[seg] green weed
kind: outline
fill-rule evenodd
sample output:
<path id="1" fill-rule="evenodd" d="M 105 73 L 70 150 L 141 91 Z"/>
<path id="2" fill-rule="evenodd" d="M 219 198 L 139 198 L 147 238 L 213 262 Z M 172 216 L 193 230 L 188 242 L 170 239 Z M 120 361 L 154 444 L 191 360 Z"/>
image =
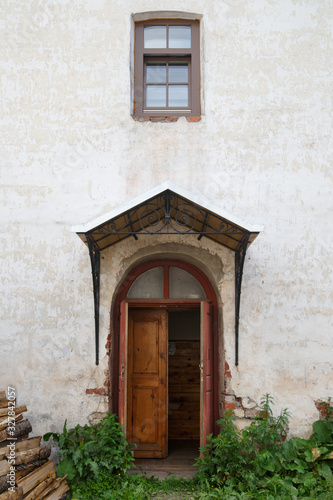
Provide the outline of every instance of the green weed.
<path id="1" fill-rule="evenodd" d="M 102 472 L 110 476 L 124 476 L 126 470 L 132 467 L 133 463 L 133 455 L 115 415 L 108 413 L 106 418 L 94 426 L 82 426 L 78 425 L 73 429 L 67 430 L 67 421 L 65 421 L 64 428 L 62 433 L 48 433 L 43 436 L 43 440 L 47 441 L 52 437 L 55 442 L 58 443 L 60 450 L 60 460 L 57 470 L 58 475 L 62 477 L 67 474 L 67 480 L 70 485 L 74 485 L 80 480 L 92 479 L 96 482 Z"/>
<path id="2" fill-rule="evenodd" d="M 254 419 L 250 426 L 239 432 L 234 424 L 234 414 L 227 410 L 225 417 L 219 421 L 220 433 L 215 437 L 209 435 L 207 445 L 201 449 L 201 456 L 197 461 L 199 471 L 193 480 L 189 480 L 170 477 L 162 481 L 144 474 L 127 474 L 127 470 L 133 466 L 133 455 L 115 415 L 110 414 L 96 426 L 79 426 L 67 431 L 66 422 L 62 433 L 49 433 L 44 436 L 45 441 L 51 437 L 58 443 L 60 450 L 60 461 L 57 471 L 60 476 L 67 474 L 73 500 L 145 500 L 164 497 L 169 494 L 171 498 L 194 500 L 213 500 L 217 499 L 234 500 L 333 500 L 333 410 L 330 400 L 325 404 L 327 408 L 327 418 L 314 422 L 312 436 L 307 440 L 296 437 L 286 440 L 290 413 L 283 409 L 278 417 L 274 417 L 272 409 L 273 401 L 268 394 L 261 400 L 262 410 Z"/>
<path id="3" fill-rule="evenodd" d="M 325 495 L 329 495 L 333 488 L 333 423 L 330 410 L 326 419 L 314 422 L 312 435 L 309 440 L 293 438 L 285 442 L 290 414 L 284 409 L 277 418 L 273 416 L 272 407 L 273 399 L 267 394 L 261 402 L 263 410 L 254 419 L 250 426 L 239 432 L 234 424 L 234 414 L 230 411 L 226 412 L 225 418 L 219 421 L 220 433 L 215 437 L 209 436 L 208 443 L 201 451 L 202 455 L 197 461 L 199 472 L 196 477 L 197 485 L 208 493 L 208 498 L 229 498 L 285 500 L 299 498 L 315 499 L 320 498 L 325 499 Z M 218 489 L 212 493 L 211 487 Z"/>

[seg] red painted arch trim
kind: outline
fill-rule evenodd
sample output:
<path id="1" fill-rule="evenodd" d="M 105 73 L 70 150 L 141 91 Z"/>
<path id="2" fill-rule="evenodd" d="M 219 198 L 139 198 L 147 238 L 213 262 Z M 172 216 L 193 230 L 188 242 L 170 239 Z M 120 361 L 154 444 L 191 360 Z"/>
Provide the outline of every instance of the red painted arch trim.
<path id="1" fill-rule="evenodd" d="M 129 272 L 122 284 L 118 294 L 119 302 L 126 299 L 127 294 L 131 286 L 138 277 L 145 272 L 156 267 L 164 267 L 164 299 L 167 299 L 168 289 L 168 280 L 167 269 L 172 266 L 180 268 L 190 273 L 199 281 L 205 292 L 208 300 L 216 303 L 216 294 L 210 282 L 205 274 L 194 265 L 180 260 L 166 259 L 159 259 L 157 260 L 145 262 L 137 266 Z M 145 299 L 148 304 L 150 299 Z"/>

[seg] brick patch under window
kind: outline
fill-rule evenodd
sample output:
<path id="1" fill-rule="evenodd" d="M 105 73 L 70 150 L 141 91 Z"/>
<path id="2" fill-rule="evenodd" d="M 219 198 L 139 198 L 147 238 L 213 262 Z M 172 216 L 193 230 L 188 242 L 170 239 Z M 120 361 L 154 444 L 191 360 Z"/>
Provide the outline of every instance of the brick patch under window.
<path id="1" fill-rule="evenodd" d="M 164 123 L 177 122 L 179 118 L 180 117 L 169 116 L 165 117 L 143 116 L 133 116 L 134 121 L 145 122 L 157 122 Z M 186 117 L 186 120 L 191 123 L 192 122 L 198 122 L 202 119 L 201 118 L 200 116 L 197 116 L 193 117 Z"/>
<path id="2" fill-rule="evenodd" d="M 169 117 L 171 116 L 165 117 L 158 117 L 148 116 L 144 116 L 136 117 L 138 116 L 133 116 L 133 118 L 135 121 L 144 122 L 150 122 L 148 121 L 155 122 L 162 122 L 166 123 L 171 122 L 177 122 L 179 117 Z"/>
<path id="3" fill-rule="evenodd" d="M 202 119 L 201 118 L 200 116 L 194 116 L 192 117 L 188 117 L 186 118 L 188 122 L 198 122 Z"/>

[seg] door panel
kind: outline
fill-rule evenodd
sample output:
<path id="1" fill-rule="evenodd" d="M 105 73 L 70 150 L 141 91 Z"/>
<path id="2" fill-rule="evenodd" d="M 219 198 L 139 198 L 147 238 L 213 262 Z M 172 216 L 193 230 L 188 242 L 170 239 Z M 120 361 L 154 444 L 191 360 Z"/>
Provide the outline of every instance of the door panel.
<path id="1" fill-rule="evenodd" d="M 155 401 L 158 397 L 158 388 L 140 388 L 134 387 L 132 391 L 133 404 L 132 407 L 136 422 L 141 424 L 133 426 L 133 442 L 138 443 L 152 444 L 157 443 L 158 439 L 157 430 L 157 425 L 155 425 L 155 419 L 151 417 L 155 415 Z"/>
<path id="2" fill-rule="evenodd" d="M 200 446 L 205 446 L 207 435 L 213 433 L 213 349 L 212 320 L 212 306 L 208 301 L 203 301 L 201 304 L 201 345 L 200 349 L 201 355 L 200 366 L 201 370 L 200 390 L 201 394 L 200 415 L 201 428 L 200 437 Z"/>
<path id="3" fill-rule="evenodd" d="M 158 457 L 163 458 L 167 456 L 167 359 L 168 353 L 167 314 L 166 310 L 148 309 L 129 309 L 128 332 L 127 411 L 127 441 L 136 444 L 134 451 L 134 457 Z"/>

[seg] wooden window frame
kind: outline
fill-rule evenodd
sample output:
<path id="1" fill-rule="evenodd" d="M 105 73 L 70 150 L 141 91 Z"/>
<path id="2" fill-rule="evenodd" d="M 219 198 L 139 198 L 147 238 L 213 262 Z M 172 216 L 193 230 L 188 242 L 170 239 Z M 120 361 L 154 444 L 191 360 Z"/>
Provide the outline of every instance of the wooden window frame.
<path id="1" fill-rule="evenodd" d="M 135 43 L 134 66 L 134 117 L 158 117 L 163 116 L 168 117 L 176 116 L 174 117 L 184 116 L 189 117 L 200 116 L 200 33 L 198 20 L 176 19 L 161 19 L 157 20 L 141 21 L 135 23 Z M 183 61 L 189 63 L 189 81 L 188 83 L 189 107 L 175 107 L 145 108 L 145 90 L 146 86 L 145 77 L 145 69 L 147 61 L 151 62 L 154 61 L 158 62 L 163 60 L 169 62 L 179 62 Z M 183 48 L 179 49 L 169 48 L 144 48 L 144 26 L 174 26 L 176 25 L 185 26 L 191 26 L 191 48 Z"/>

